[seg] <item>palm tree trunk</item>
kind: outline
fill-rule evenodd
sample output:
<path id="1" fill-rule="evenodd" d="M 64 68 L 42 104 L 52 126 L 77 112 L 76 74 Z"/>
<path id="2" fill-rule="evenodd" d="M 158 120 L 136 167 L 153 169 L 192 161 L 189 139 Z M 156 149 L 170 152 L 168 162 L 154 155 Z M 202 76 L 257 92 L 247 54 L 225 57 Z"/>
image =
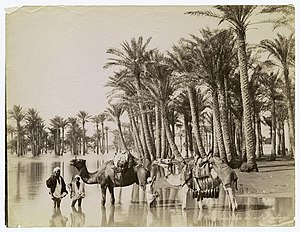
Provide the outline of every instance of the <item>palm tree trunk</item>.
<path id="1" fill-rule="evenodd" d="M 108 144 L 109 146 L 108 135 L 108 130 L 106 130 L 106 153 L 108 154 L 109 153 L 109 149 Z"/>
<path id="2" fill-rule="evenodd" d="M 161 128 L 162 139 L 161 142 L 162 140 L 161 144 L 162 142 L 161 151 L 161 158 L 166 158 L 167 156 L 167 138 L 165 126 L 164 121 L 162 115 L 162 111 L 161 113 L 161 122 L 162 128 L 161 126 L 162 130 Z"/>
<path id="3" fill-rule="evenodd" d="M 214 124 L 216 135 L 218 146 L 218 147 L 220 158 L 227 162 L 226 150 L 225 149 L 223 136 L 222 132 L 222 128 L 220 116 L 218 97 L 217 93 L 216 88 L 213 88 L 212 91 L 212 102 L 214 118 Z"/>
<path id="4" fill-rule="evenodd" d="M 83 138 L 82 147 L 83 151 L 83 155 L 84 157 L 86 153 L 85 146 L 85 124 L 83 121 L 82 125 L 83 129 Z"/>
<path id="5" fill-rule="evenodd" d="M 187 87 L 188 93 L 188 94 L 191 110 L 192 120 L 193 132 L 195 136 L 198 149 L 200 153 L 201 157 L 205 157 L 206 155 L 205 149 L 204 149 L 200 132 L 200 128 L 199 127 L 197 111 L 195 101 L 195 91 L 193 87 L 189 86 Z"/>
<path id="6" fill-rule="evenodd" d="M 126 145 L 125 140 L 123 134 L 123 132 L 121 126 L 121 122 L 118 118 L 117 120 L 117 125 L 119 132 L 121 142 L 122 148 L 123 146 L 124 150 L 128 152 L 129 151 Z"/>
<path id="7" fill-rule="evenodd" d="M 163 103 L 161 103 L 161 107 L 160 107 L 162 115 L 164 125 L 168 142 L 172 151 L 172 153 L 178 161 L 183 161 L 183 157 L 182 157 L 174 140 L 173 141 L 172 133 L 170 128 L 170 124 L 169 123 L 167 114 L 165 109 Z"/>
<path id="8" fill-rule="evenodd" d="M 99 141 L 100 143 L 99 138 L 99 126 L 97 122 L 96 125 L 96 133 L 97 137 L 96 142 L 96 153 L 99 154 Z"/>
<path id="9" fill-rule="evenodd" d="M 254 140 L 253 136 L 252 109 L 252 103 L 250 97 L 249 87 L 247 63 L 247 58 L 245 40 L 245 33 L 241 32 L 242 33 L 237 33 L 238 56 L 239 64 L 240 76 L 241 90 L 243 109 L 243 118 L 245 138 L 246 151 L 247 159 L 247 167 L 241 168 L 241 171 L 245 171 L 250 172 L 257 169 L 255 153 Z"/>
<path id="10" fill-rule="evenodd" d="M 154 149 L 153 144 L 154 146 L 152 139 L 151 141 L 151 136 L 148 123 L 147 116 L 145 112 L 144 111 L 144 106 L 142 102 L 140 100 L 139 102 L 139 107 L 141 115 L 142 122 L 144 134 L 145 136 L 145 140 L 150 157 L 149 156 L 150 160 L 153 160 L 154 154 Z M 141 97 L 141 91 L 140 93 L 141 87 L 140 78 L 138 74 L 135 79 L 137 92 L 138 97 Z"/>
<path id="11" fill-rule="evenodd" d="M 159 110 L 159 106 L 157 104 L 155 107 L 155 108 L 156 126 L 155 124 L 156 128 L 155 130 L 156 132 L 155 136 L 156 138 L 156 156 L 160 158 L 161 156 L 161 130 L 162 126 L 161 119 L 161 115 Z"/>
<path id="12" fill-rule="evenodd" d="M 139 134 L 135 120 L 132 114 L 132 110 L 130 109 L 129 108 L 128 112 L 130 123 L 131 123 L 134 136 L 135 139 L 137 144 L 137 149 L 139 152 L 140 157 L 144 157 L 144 151 L 142 146 L 142 142 L 141 142 Z"/>
<path id="13" fill-rule="evenodd" d="M 271 142 L 272 146 L 271 154 L 271 158 L 269 159 L 274 160 L 276 159 L 276 123 L 275 112 L 276 114 L 275 109 L 275 99 L 272 99 L 272 124 L 271 128 L 272 132 Z"/>
<path id="14" fill-rule="evenodd" d="M 61 155 L 62 156 L 64 152 L 64 127 L 62 127 L 62 142 Z"/>
<path id="15" fill-rule="evenodd" d="M 101 153 L 104 154 L 105 152 L 105 143 L 104 128 L 104 123 L 102 120 L 101 124 L 102 132 L 102 146 Z"/>
<path id="16" fill-rule="evenodd" d="M 185 139 L 185 147 L 186 157 L 189 157 L 189 153 L 188 144 L 189 143 L 188 140 L 188 118 L 187 113 L 184 113 L 184 123 Z"/>
<path id="17" fill-rule="evenodd" d="M 284 77 L 285 83 L 288 105 L 288 124 L 289 132 L 290 150 L 290 156 L 293 157 L 294 157 L 295 153 L 295 124 L 294 109 L 291 91 L 291 85 L 289 77 L 289 71 L 287 66 L 285 64 L 284 69 Z"/>
<path id="18" fill-rule="evenodd" d="M 285 132 L 284 125 L 284 121 L 280 123 L 281 125 L 281 129 L 282 143 L 282 147 L 281 145 L 282 149 L 282 156 L 284 157 L 288 154 L 286 154 L 285 139 Z"/>
<path id="19" fill-rule="evenodd" d="M 141 131 L 140 135 L 143 149 L 144 153 L 144 157 L 149 160 L 151 160 L 150 154 L 147 146 L 145 135 L 143 124 L 141 121 L 142 121 L 142 118 L 143 117 L 139 116 L 140 131 Z"/>
<path id="20" fill-rule="evenodd" d="M 226 153 L 227 159 L 229 162 L 233 159 L 233 155 L 231 149 L 231 143 L 229 131 L 230 131 L 229 127 L 228 118 L 228 108 L 226 107 L 225 90 L 224 82 L 222 80 L 219 82 L 218 91 L 218 97 L 220 109 L 219 111 L 220 113 L 220 118 L 221 122 L 223 139 Z"/>
<path id="21" fill-rule="evenodd" d="M 262 144 L 261 137 L 261 123 L 259 113 L 256 113 L 256 157 L 262 157 L 261 148 L 261 142 Z"/>

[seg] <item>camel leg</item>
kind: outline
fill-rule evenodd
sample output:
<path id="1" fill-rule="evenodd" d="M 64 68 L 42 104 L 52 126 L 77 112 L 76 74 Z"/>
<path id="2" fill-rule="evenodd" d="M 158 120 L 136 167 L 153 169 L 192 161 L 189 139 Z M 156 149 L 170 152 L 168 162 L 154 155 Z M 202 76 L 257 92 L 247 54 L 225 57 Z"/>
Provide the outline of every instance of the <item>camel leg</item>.
<path id="1" fill-rule="evenodd" d="M 201 198 L 198 200 L 198 207 L 201 212 L 203 208 L 203 202 Z"/>
<path id="2" fill-rule="evenodd" d="M 115 203 L 114 188 L 112 186 L 108 186 L 108 189 L 110 193 L 111 197 L 111 204 L 114 205 Z"/>
<path id="3" fill-rule="evenodd" d="M 101 202 L 102 206 L 104 206 L 106 202 L 106 188 L 108 187 L 104 186 L 101 186 L 102 199 Z"/>
<path id="4" fill-rule="evenodd" d="M 188 197 L 187 195 L 189 188 L 185 183 L 182 188 L 182 210 L 185 210 L 187 206 L 187 197 Z"/>
<path id="5" fill-rule="evenodd" d="M 235 196 L 234 185 L 233 187 L 230 183 L 229 185 L 224 186 L 224 189 L 227 195 L 228 195 L 230 206 L 232 211 L 235 211 L 236 210 L 238 205 L 237 206 L 237 202 Z"/>

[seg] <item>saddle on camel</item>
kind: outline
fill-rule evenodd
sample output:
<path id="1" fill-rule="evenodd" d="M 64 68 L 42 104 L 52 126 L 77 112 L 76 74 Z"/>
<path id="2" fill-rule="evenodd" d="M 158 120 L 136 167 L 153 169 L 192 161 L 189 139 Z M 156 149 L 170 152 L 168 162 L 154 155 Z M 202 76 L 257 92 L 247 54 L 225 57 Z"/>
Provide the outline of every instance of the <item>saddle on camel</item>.
<path id="1" fill-rule="evenodd" d="M 113 182 L 115 183 L 115 180 L 119 180 L 121 181 L 123 179 L 123 175 L 126 170 L 131 168 L 135 166 L 136 164 L 136 163 L 132 154 L 128 152 L 125 152 L 121 153 L 115 153 L 115 154 L 112 160 L 113 164 L 112 168 L 114 172 L 114 178 Z"/>
<path id="2" fill-rule="evenodd" d="M 195 167 L 193 170 L 193 174 L 195 185 L 195 190 L 194 197 L 201 198 L 201 199 L 206 198 L 218 198 L 219 194 L 219 186 L 221 181 L 224 186 L 230 184 L 232 180 L 235 182 L 235 188 L 237 188 L 237 180 L 238 178 L 235 172 L 228 166 L 226 162 L 223 162 L 221 158 L 217 157 L 206 157 L 202 158 L 196 155 L 194 163 Z"/>

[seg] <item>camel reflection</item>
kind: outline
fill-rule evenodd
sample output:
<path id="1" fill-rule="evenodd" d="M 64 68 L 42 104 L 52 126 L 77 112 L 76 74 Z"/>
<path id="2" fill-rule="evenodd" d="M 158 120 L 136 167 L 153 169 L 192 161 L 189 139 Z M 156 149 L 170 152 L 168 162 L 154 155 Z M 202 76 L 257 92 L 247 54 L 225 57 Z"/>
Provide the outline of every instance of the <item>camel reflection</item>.
<path id="1" fill-rule="evenodd" d="M 114 218 L 115 206 L 111 205 L 110 210 L 109 217 L 107 221 L 106 211 L 107 211 L 105 206 L 102 206 L 101 209 L 101 221 L 100 225 L 103 227 L 109 227 L 114 225 Z"/>
<path id="2" fill-rule="evenodd" d="M 52 227 L 66 227 L 66 226 L 68 219 L 68 218 L 62 215 L 61 212 L 60 208 L 54 208 L 54 210 L 53 214 L 50 219 L 49 222 L 49 226 Z"/>
<path id="3" fill-rule="evenodd" d="M 85 215 L 82 211 L 82 208 L 80 207 L 78 207 L 78 211 L 75 207 L 72 207 L 72 212 L 70 213 L 71 223 L 71 227 L 83 227 L 85 223 Z"/>

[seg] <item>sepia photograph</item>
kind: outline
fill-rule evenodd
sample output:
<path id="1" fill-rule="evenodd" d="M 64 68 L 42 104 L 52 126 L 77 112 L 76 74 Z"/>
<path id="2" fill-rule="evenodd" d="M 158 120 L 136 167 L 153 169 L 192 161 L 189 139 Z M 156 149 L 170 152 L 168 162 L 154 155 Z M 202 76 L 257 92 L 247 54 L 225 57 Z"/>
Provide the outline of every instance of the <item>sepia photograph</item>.
<path id="1" fill-rule="evenodd" d="M 126 5 L 102 4 L 77 5 L 72 1 L 65 4 L 40 4 L 12 5 L 4 9 L 5 83 L 4 113 L 3 196 L 4 202 L 3 223 L 6 228 L 50 228 L 54 227 L 119 228 L 157 227 L 216 228 L 283 227 L 289 230 L 296 226 L 296 128 L 295 124 L 296 94 L 296 50 L 295 13 L 298 9 L 293 1 L 270 5 L 242 5 L 222 3 L 211 5 L 195 1 L 191 4 L 132 4 Z"/>

